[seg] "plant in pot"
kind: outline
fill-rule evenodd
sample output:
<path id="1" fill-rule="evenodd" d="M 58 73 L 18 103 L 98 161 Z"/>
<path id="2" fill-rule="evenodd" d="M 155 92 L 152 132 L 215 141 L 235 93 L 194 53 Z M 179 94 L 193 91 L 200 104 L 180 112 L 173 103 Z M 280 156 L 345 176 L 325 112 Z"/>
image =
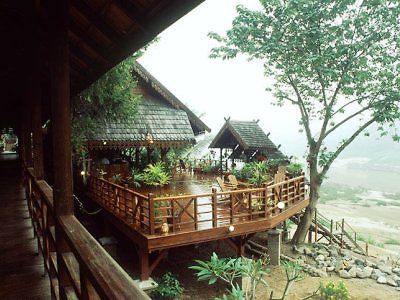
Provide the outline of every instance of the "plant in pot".
<path id="1" fill-rule="evenodd" d="M 116 184 L 120 184 L 122 181 L 122 176 L 119 172 L 118 174 L 114 174 L 111 178 L 111 181 Z"/>
<path id="2" fill-rule="evenodd" d="M 290 177 L 295 178 L 293 177 L 297 177 L 301 175 L 303 171 L 303 167 L 302 164 L 298 163 L 290 163 L 286 168 L 287 173 L 289 173 Z"/>
<path id="3" fill-rule="evenodd" d="M 135 188 L 139 188 L 141 187 L 141 183 L 144 181 L 144 177 L 142 173 L 141 173 L 137 170 L 134 168 L 132 168 L 131 171 L 131 175 L 132 176 L 128 177 L 128 180 L 131 186 L 132 186 Z"/>

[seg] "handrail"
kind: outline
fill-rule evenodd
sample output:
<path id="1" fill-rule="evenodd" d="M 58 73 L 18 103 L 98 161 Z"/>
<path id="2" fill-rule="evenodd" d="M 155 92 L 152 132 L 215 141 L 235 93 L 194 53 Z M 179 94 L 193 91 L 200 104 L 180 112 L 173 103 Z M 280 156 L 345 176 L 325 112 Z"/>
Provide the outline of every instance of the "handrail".
<path id="1" fill-rule="evenodd" d="M 185 230 L 199 230 L 223 226 L 227 224 L 239 224 L 247 221 L 269 219 L 300 202 L 306 198 L 304 185 L 305 183 L 304 176 L 299 176 L 285 181 L 262 187 L 236 190 L 225 192 L 216 192 L 215 188 L 211 193 L 155 197 L 151 193 L 146 197 L 131 190 L 97 177 L 90 176 L 88 180 L 89 194 L 91 198 L 112 214 L 137 230 L 152 235 L 158 232 L 163 227 L 168 226 L 170 232 L 177 232 Z M 284 202 L 284 208 L 278 208 L 278 202 Z"/>
<path id="2" fill-rule="evenodd" d="M 72 293 L 75 297 L 87 299 L 130 299 L 150 299 L 89 233 L 73 215 L 55 216 L 53 205 L 53 197 L 52 188 L 43 180 L 36 180 L 32 169 L 26 169 L 24 179 L 26 187 L 29 212 L 34 224 L 34 231 L 37 238 L 39 251 L 43 254 L 45 268 L 49 275 L 53 298 L 69 298 Z"/>

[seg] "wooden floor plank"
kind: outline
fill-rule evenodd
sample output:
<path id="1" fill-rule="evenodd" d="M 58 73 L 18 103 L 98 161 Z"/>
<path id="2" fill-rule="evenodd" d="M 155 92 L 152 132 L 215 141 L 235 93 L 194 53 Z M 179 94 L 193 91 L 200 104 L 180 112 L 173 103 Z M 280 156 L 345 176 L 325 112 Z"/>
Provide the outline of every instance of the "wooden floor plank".
<path id="1" fill-rule="evenodd" d="M 5 155 L 0 155 L 0 260 L 0 299 L 50 299 L 50 281 L 44 272 L 43 259 L 37 252 L 37 242 L 33 235 L 33 231 L 25 198 L 24 190 L 21 184 L 21 174 L 16 155 L 9 154 Z"/>

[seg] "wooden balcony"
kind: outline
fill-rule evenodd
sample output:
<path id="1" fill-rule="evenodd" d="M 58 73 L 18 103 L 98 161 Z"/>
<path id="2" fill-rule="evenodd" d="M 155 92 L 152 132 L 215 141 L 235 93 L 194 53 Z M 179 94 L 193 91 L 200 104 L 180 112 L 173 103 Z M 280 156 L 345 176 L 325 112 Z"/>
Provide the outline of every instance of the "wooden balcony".
<path id="1" fill-rule="evenodd" d="M 304 175 L 259 188 L 236 190 L 228 192 L 217 192 L 214 188 L 210 193 L 193 195 L 186 195 L 163 197 L 155 197 L 151 194 L 146 196 L 127 188 L 90 175 L 84 188 L 86 197 L 103 208 L 104 217 L 108 219 L 111 224 L 131 239 L 139 250 L 139 258 L 147 257 L 149 253 L 154 252 L 162 254 L 164 250 L 180 246 L 218 240 L 227 240 L 237 250 L 238 256 L 243 254 L 245 242 L 252 234 L 274 228 L 285 220 L 298 213 L 308 205 L 309 201 L 305 192 L 305 184 Z M 155 266 L 145 261 L 142 265 L 142 279 L 146 279 Z"/>

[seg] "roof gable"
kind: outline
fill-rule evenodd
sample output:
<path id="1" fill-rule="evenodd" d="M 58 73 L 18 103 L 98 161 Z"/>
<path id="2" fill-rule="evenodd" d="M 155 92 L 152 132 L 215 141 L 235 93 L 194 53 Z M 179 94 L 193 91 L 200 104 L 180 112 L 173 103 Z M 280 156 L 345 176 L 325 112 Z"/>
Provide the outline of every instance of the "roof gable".
<path id="1" fill-rule="evenodd" d="M 133 66 L 133 72 L 139 80 L 139 84 L 145 83 L 147 88 L 155 92 L 162 97 L 162 99 L 177 109 L 180 109 L 186 112 L 187 116 L 195 134 L 203 133 L 206 131 L 210 132 L 212 130 L 199 118 L 184 104 L 174 95 L 161 83 L 145 69 L 142 65 L 137 62 L 135 62 Z"/>
<path id="2" fill-rule="evenodd" d="M 257 121 L 238 121 L 227 119 L 224 125 L 210 144 L 209 148 L 235 148 L 238 144 L 242 150 L 261 150 L 271 158 L 285 158 L 285 156 L 269 138 L 259 125 Z"/>

